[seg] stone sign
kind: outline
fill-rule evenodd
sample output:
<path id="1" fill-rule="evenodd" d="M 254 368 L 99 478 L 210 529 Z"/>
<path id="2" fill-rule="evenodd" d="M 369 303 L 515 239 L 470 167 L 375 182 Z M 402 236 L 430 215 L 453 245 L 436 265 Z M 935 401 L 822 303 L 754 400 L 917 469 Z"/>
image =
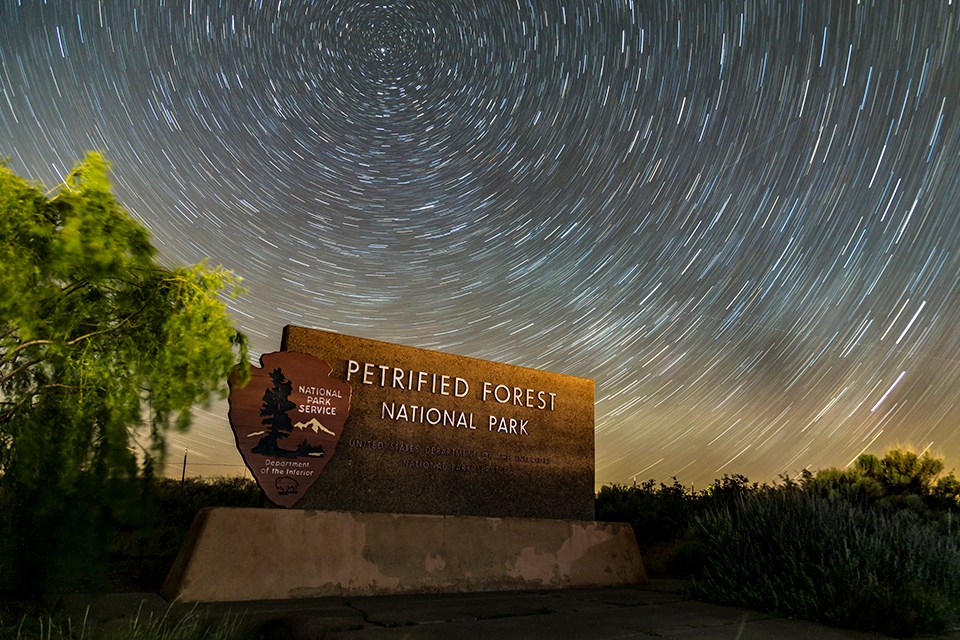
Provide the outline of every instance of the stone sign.
<path id="1" fill-rule="evenodd" d="M 340 441 L 329 446 L 319 432 L 314 433 L 323 447 L 323 455 L 310 455 L 311 438 L 306 438 L 305 456 L 278 460 L 311 460 L 319 464 L 309 487 L 299 482 L 299 495 L 280 505 L 307 509 L 592 520 L 594 516 L 594 384 L 591 380 L 288 325 L 284 330 L 280 354 L 265 356 L 261 376 L 270 377 L 276 357 L 313 357 L 320 383 L 281 368 L 294 387 L 288 402 L 308 410 L 290 414 L 294 424 L 314 417 Z M 303 386 L 302 398 L 310 395 L 310 389 L 342 389 L 341 396 L 348 399 L 336 415 L 310 414 L 311 406 L 293 395 Z M 315 432 L 306 429 L 276 441 L 287 451 L 300 449 L 302 436 Z M 262 412 L 268 385 L 262 382 L 252 394 L 258 412 Z M 262 416 L 259 425 L 243 437 L 252 441 L 257 430 L 270 434 Z M 341 429 L 333 424 L 333 418 L 345 418 Z"/>

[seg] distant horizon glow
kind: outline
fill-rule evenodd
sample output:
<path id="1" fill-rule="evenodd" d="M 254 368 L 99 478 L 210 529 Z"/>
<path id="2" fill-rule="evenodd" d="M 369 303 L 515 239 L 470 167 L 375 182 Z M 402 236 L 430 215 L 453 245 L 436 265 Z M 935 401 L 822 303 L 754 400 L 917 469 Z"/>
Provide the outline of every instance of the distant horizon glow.
<path id="1" fill-rule="evenodd" d="M 960 182 L 960 16 L 949 0 L 907 3 L 720 1 L 703 4 L 631 0 L 390 2 L 288 0 L 268 7 L 252 0 L 188 3 L 63 1 L 0 4 L 0 152 L 15 172 L 53 187 L 89 149 L 107 154 L 118 199 L 149 229 L 165 263 L 221 263 L 242 277 L 249 293 L 227 304 L 257 354 L 278 350 L 283 325 L 293 324 L 594 379 L 596 383 L 596 479 L 599 484 L 678 480 L 698 488 L 734 472 L 765 483 L 802 470 L 845 465 L 859 455 L 906 443 L 944 455 L 948 470 L 960 465 Z M 226 420 L 226 401 L 198 411 L 191 432 L 170 435 L 166 474 L 179 478 L 185 449 L 189 475 L 239 475 L 245 471 Z"/>

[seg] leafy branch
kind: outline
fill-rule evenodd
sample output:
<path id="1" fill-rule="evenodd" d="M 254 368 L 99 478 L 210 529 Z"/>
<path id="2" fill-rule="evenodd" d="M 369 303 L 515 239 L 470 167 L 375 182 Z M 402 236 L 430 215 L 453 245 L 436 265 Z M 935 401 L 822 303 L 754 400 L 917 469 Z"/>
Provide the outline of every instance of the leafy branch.
<path id="1" fill-rule="evenodd" d="M 241 375 L 249 375 L 245 337 L 237 331 L 220 295 L 238 293 L 240 280 L 226 269 L 201 264 L 171 269 L 159 264 L 147 231 L 112 197 L 106 160 L 90 153 L 57 189 L 44 193 L 0 164 L 0 503 L 13 505 L 7 518 L 0 518 L 0 588 L 31 589 L 44 580 L 64 576 L 65 568 L 53 559 L 75 557 L 75 538 L 84 527 L 99 527 L 97 517 L 112 523 L 140 505 L 137 477 L 151 472 L 150 456 L 162 457 L 167 431 L 188 426 L 191 409 L 226 388 L 226 382 L 239 357 Z M 137 454 L 136 428 L 149 424 L 149 445 Z M 89 539 L 104 547 L 104 529 L 90 530 Z M 3 555 L 5 549 L 17 549 L 12 557 Z"/>

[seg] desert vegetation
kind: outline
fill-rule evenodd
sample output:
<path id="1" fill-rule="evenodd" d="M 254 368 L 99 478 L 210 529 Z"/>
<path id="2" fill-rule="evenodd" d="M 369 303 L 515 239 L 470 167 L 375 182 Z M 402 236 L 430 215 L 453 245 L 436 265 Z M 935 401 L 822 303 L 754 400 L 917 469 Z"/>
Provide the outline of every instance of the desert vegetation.
<path id="1" fill-rule="evenodd" d="M 772 485 L 751 483 L 743 476 L 726 476 L 702 491 L 687 490 L 678 482 L 603 487 L 597 497 L 597 519 L 631 522 L 653 574 L 686 577 L 691 594 L 700 599 L 900 637 L 947 631 L 960 623 L 960 484 L 952 473 L 945 474 L 943 459 L 897 447 L 880 456 L 862 454 L 850 468 L 802 472 L 797 478 L 784 477 Z"/>
<path id="2" fill-rule="evenodd" d="M 0 514 L 0 592 L 40 593 L 79 587 L 93 579 L 92 568 L 105 566 L 113 532 L 145 517 L 144 497 L 150 493 L 155 468 L 162 464 L 166 432 L 188 428 L 193 408 L 226 391 L 226 381 L 234 368 L 238 381 L 248 377 L 246 338 L 235 329 L 224 300 L 239 293 L 239 279 L 228 270 L 203 263 L 170 268 L 161 261 L 146 229 L 113 196 L 107 159 L 92 152 L 58 185 L 50 190 L 21 178 L 0 161 Z"/>
<path id="3" fill-rule="evenodd" d="M 226 478 L 188 478 L 183 481 L 164 478 L 146 481 L 141 484 L 136 507 L 124 510 L 124 518 L 98 522 L 96 529 L 111 528 L 110 534 L 102 538 L 101 545 L 79 546 L 67 563 L 59 556 L 46 557 L 45 571 L 64 570 L 55 584 L 61 591 L 104 592 L 158 592 L 196 515 L 204 507 L 255 507 L 261 504 L 261 493 L 255 482 L 247 478 L 230 477 Z M 56 607 L 39 598 L 23 598 L 23 593 L 8 591 L 0 600 L 0 639 L 33 640 L 62 640 L 89 637 L 94 630 L 83 618 L 67 618 Z M 122 633 L 122 638 L 150 640 L 180 640 L 238 638 L 239 620 L 230 618 L 211 621 L 206 616 L 193 612 L 177 616 L 171 612 L 164 616 L 134 615 Z M 69 533 L 65 528 L 57 533 L 69 539 Z M 85 537 L 89 528 L 79 531 Z"/>
<path id="4" fill-rule="evenodd" d="M 220 620 L 213 621 L 203 614 L 193 611 L 180 615 L 174 615 L 169 611 L 162 615 L 134 615 L 124 627 L 105 633 L 88 624 L 86 620 L 75 620 L 45 614 L 23 615 L 14 624 L 4 625 L 0 619 L 0 638 L 15 640 L 82 640 L 87 637 L 102 640 L 235 640 L 242 637 L 242 618 L 238 616 L 228 616 Z"/>
<path id="5" fill-rule="evenodd" d="M 256 507 L 261 505 L 261 493 L 253 479 L 237 477 L 220 478 L 188 478 L 183 481 L 166 478 L 156 480 L 146 495 L 145 512 L 138 521 L 129 522 L 118 531 L 107 559 L 102 586 L 114 590 L 158 592 L 197 513 L 205 507 Z"/>
<path id="6" fill-rule="evenodd" d="M 604 486 L 596 497 L 597 519 L 632 523 L 651 575 L 683 578 L 695 598 L 838 626 L 879 632 L 898 637 L 948 631 L 960 622 L 960 484 L 952 473 L 945 474 L 943 459 L 895 448 L 882 456 L 864 455 L 847 469 L 830 468 L 783 478 L 772 484 L 752 483 L 742 475 L 726 476 L 697 492 L 678 482 Z M 114 528 L 109 545 L 87 556 L 77 555 L 68 566 L 84 578 L 73 587 L 87 591 L 158 591 L 194 516 L 205 506 L 258 507 L 261 495 L 253 480 L 238 478 L 194 479 L 156 479 L 142 482 L 136 508 L 125 511 L 126 519 L 100 524 Z M 38 606 L 5 610 L 0 605 L 0 638 L 77 638 L 84 621 L 61 619 Z M 157 638 L 231 637 L 236 628 L 218 622 L 213 628 L 202 616 L 190 615 L 182 619 L 136 619 L 130 637 Z"/>

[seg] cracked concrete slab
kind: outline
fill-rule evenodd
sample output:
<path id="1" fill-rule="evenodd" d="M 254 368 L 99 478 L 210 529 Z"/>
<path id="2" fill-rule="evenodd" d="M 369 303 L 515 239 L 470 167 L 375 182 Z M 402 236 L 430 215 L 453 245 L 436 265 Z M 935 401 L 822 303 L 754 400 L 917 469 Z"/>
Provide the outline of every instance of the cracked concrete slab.
<path id="1" fill-rule="evenodd" d="M 105 623 L 112 629 L 120 629 L 126 616 L 151 613 L 175 616 L 191 611 L 214 620 L 242 615 L 242 636 L 237 640 L 299 640 L 340 639 L 349 640 L 408 639 L 413 640 L 495 638 L 499 640 L 614 640 L 653 638 L 682 640 L 879 640 L 885 636 L 828 627 L 805 621 L 779 618 L 757 612 L 696 601 L 685 596 L 678 582 L 652 580 L 648 584 L 635 587 L 505 592 L 355 597 L 331 597 L 303 599 L 213 603 L 196 605 L 166 604 L 154 594 L 111 594 L 92 598 L 85 605 L 80 597 L 71 602 L 74 608 L 90 605 L 88 617 L 93 625 Z M 939 640 L 960 640 L 960 632 L 941 636 Z"/>

